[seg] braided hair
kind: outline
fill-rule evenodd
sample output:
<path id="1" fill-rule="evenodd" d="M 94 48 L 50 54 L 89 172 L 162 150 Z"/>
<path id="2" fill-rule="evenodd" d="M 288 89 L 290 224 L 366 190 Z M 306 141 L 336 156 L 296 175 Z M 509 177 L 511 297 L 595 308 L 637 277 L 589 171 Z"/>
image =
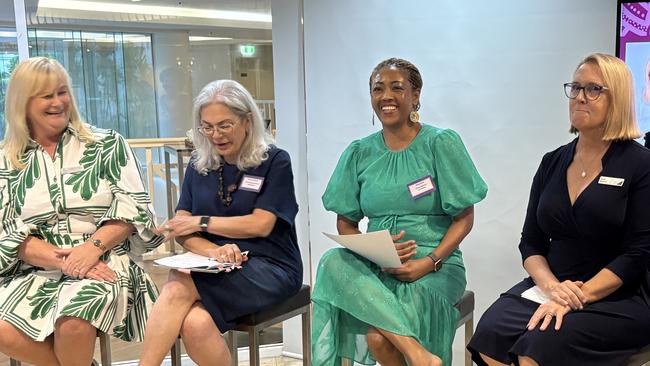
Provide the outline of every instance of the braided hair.
<path id="1" fill-rule="evenodd" d="M 405 73 L 413 90 L 421 91 L 423 84 L 422 78 L 420 73 L 418 69 L 415 65 L 408 61 L 403 59 L 397 58 L 390 58 L 380 62 L 373 70 L 370 76 L 369 81 L 369 86 L 372 91 L 372 81 L 374 76 L 381 70 L 385 68 L 393 67 L 396 69 Z M 420 106 L 419 102 L 414 108 L 417 112 Z"/>

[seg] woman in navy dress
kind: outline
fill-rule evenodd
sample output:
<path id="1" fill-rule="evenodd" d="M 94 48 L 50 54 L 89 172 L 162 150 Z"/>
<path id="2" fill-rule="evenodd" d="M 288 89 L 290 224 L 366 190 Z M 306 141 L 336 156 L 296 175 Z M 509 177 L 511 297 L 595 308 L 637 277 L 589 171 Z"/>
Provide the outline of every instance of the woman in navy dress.
<path id="1" fill-rule="evenodd" d="M 641 135 L 635 121 L 631 73 L 622 61 L 610 55 L 592 54 L 581 62 L 575 72 L 572 82 L 564 85 L 569 102 L 571 130 L 579 136 L 570 143 L 546 154 L 534 178 L 520 244 L 524 267 L 530 276 L 503 294 L 484 314 L 468 347 L 478 365 L 608 365 L 625 365 L 628 357 L 650 342 L 650 307 L 645 291 L 650 250 L 650 216 L 646 213 L 650 198 L 650 151 L 633 140 Z M 542 295 L 539 303 L 522 297 L 522 293 L 536 285 Z"/>
<path id="2" fill-rule="evenodd" d="M 180 332 L 190 358 L 200 365 L 230 365 L 231 356 L 221 334 L 233 328 L 238 318 L 276 304 L 296 293 L 302 284 L 302 263 L 297 243 L 294 221 L 298 208 L 295 197 L 292 172 L 289 155 L 271 144 L 272 138 L 266 131 L 259 111 L 250 93 L 236 81 L 219 80 L 205 86 L 195 101 L 194 112 L 197 131 L 194 140 L 196 147 L 190 166 L 186 173 L 175 217 L 161 226 L 169 239 L 175 237 L 188 251 L 241 265 L 241 269 L 218 274 L 192 272 L 188 274 L 172 270 L 158 300 L 155 304 L 147 324 L 141 365 L 160 365 Z M 242 255 L 242 251 L 249 251 L 248 257 Z"/>

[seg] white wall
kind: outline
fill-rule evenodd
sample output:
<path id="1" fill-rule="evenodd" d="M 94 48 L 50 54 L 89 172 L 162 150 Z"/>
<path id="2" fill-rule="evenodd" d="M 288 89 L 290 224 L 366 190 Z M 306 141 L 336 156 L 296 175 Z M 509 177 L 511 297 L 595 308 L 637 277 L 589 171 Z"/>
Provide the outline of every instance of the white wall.
<path id="1" fill-rule="evenodd" d="M 543 153 L 569 141 L 567 103 L 561 84 L 569 81 L 576 64 L 586 54 L 597 51 L 613 53 L 615 45 L 616 0 L 515 0 L 481 1 L 430 0 L 388 1 L 311 0 L 304 3 L 304 52 L 305 56 L 308 188 L 309 216 L 312 263 L 315 269 L 321 254 L 332 245 L 319 233 L 335 230 L 335 216 L 322 208 L 320 197 L 341 152 L 349 142 L 379 129 L 378 125 L 372 126 L 368 89 L 369 72 L 380 60 L 393 56 L 405 58 L 415 63 L 420 69 L 424 79 L 421 116 L 428 123 L 455 129 L 460 133 L 490 189 L 486 200 L 477 205 L 475 228 L 462 245 L 468 272 L 468 287 L 477 293 L 477 319 L 496 297 L 524 275 L 517 247 L 532 177 Z M 455 346 L 455 364 L 462 364 L 462 336 L 459 332 Z M 284 91 L 278 88 L 285 82 L 276 68 L 276 98 L 281 99 Z M 276 16 L 274 11 L 274 45 L 278 44 Z"/>

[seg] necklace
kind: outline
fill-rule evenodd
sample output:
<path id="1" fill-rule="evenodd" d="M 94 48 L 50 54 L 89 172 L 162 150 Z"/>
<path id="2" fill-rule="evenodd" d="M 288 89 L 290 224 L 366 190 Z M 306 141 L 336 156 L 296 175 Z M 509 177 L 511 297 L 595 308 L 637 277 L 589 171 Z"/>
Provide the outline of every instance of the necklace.
<path id="1" fill-rule="evenodd" d="M 576 154 L 576 155 L 581 166 L 582 170 L 580 174 L 582 179 L 586 178 L 588 170 L 590 170 L 593 164 L 600 155 L 601 157 L 605 150 L 609 149 L 609 144 L 608 143 L 605 148 L 600 152 L 593 157 L 588 163 L 588 165 L 585 165 L 582 158 L 580 154 Z"/>
<path id="2" fill-rule="evenodd" d="M 239 181 L 243 173 L 241 170 L 238 170 L 235 180 L 232 184 L 228 185 L 224 191 L 224 188 L 223 165 L 220 165 L 217 170 L 219 183 L 218 196 L 223 205 L 227 207 L 231 204 L 233 199 L 232 194 L 237 190 Z"/>

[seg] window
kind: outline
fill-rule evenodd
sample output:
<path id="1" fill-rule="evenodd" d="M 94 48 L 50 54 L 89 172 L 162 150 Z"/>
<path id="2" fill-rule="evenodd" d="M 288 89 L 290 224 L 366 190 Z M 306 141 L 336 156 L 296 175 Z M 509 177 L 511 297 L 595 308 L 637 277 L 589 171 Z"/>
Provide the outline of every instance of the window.
<path id="1" fill-rule="evenodd" d="M 0 28 L 0 138 L 4 137 L 5 115 L 5 98 L 7 86 L 12 72 L 18 62 L 18 53 L 15 29 L 4 28 Z"/>

